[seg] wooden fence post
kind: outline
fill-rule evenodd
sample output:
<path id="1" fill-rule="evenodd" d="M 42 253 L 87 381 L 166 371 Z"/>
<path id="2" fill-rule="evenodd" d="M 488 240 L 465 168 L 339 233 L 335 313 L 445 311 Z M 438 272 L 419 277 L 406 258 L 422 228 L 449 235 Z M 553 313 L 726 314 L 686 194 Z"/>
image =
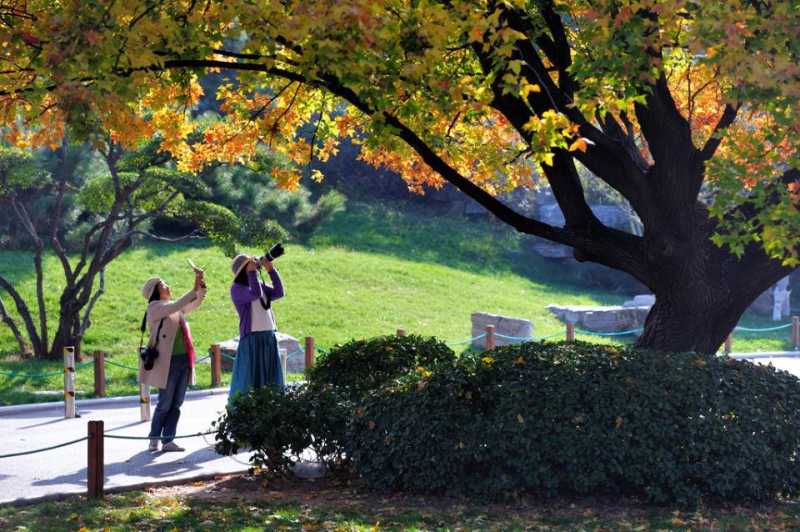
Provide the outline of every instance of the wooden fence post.
<path id="1" fill-rule="evenodd" d="M 312 367 L 314 363 L 314 338 L 308 335 L 305 339 L 305 369 L 308 369 Z"/>
<path id="2" fill-rule="evenodd" d="M 404 337 L 406 334 L 405 330 L 403 329 L 397 329 L 396 334 L 396 336 L 400 337 Z"/>
<path id="3" fill-rule="evenodd" d="M 102 498 L 104 495 L 104 421 L 88 421 L 88 449 L 87 472 L 88 496 L 95 498 Z"/>
<path id="4" fill-rule="evenodd" d="M 67 345 L 64 349 L 64 389 L 65 411 L 65 418 L 76 418 L 75 390 L 75 382 L 76 378 L 75 371 L 75 354 L 74 347 Z"/>
<path id="5" fill-rule="evenodd" d="M 728 355 L 732 352 L 732 334 L 729 334 L 726 338 L 724 344 L 724 352 L 727 356 Z"/>
<path id="6" fill-rule="evenodd" d="M 278 350 L 279 352 L 279 358 L 281 366 L 283 376 L 285 385 L 288 374 L 288 352 L 286 348 L 280 348 L 280 346 Z"/>
<path id="7" fill-rule="evenodd" d="M 221 357 L 221 348 L 219 344 L 212 344 L 211 349 L 211 384 L 212 388 L 220 387 L 221 383 L 222 362 Z"/>
<path id="8" fill-rule="evenodd" d="M 150 386 L 146 384 L 140 383 L 139 387 L 140 405 L 140 419 L 142 422 L 151 421 L 150 398 Z"/>
<path id="9" fill-rule="evenodd" d="M 105 353 L 102 351 L 94 351 L 94 393 L 95 397 L 105 397 L 106 393 L 105 382 L 105 368 L 104 364 L 105 358 Z"/>
<path id="10" fill-rule="evenodd" d="M 800 349 L 800 316 L 792 316 L 792 343 L 795 350 Z"/>
<path id="11" fill-rule="evenodd" d="M 494 349 L 496 344 L 495 327 L 494 325 L 487 325 L 485 329 L 486 334 L 485 339 L 485 350 L 490 351 Z"/>
<path id="12" fill-rule="evenodd" d="M 575 323 L 573 322 L 568 321 L 567 323 L 566 321 L 566 341 L 574 341 L 575 339 Z"/>

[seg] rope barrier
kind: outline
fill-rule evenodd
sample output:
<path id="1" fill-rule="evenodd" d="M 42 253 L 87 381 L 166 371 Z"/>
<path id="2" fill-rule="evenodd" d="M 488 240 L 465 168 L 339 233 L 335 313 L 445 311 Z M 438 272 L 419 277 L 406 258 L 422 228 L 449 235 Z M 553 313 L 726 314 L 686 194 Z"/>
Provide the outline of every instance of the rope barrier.
<path id="1" fill-rule="evenodd" d="M 36 372 L 32 373 L 15 370 L 8 371 L 0 370 L 0 374 L 12 377 L 16 377 L 18 376 L 30 378 L 42 378 L 64 374 L 64 369 L 59 370 L 42 372 Z M 74 368 L 81 368 L 94 363 L 94 360 L 88 361 L 76 364 Z"/>
<path id="2" fill-rule="evenodd" d="M 456 341 L 451 341 L 445 342 L 445 343 L 453 345 L 460 344 L 471 343 L 477 340 L 479 340 L 485 337 L 487 333 L 483 333 L 479 335 L 474 337 L 462 340 Z"/>
<path id="3" fill-rule="evenodd" d="M 788 328 L 792 326 L 792 323 L 783 324 L 778 326 L 773 327 L 761 328 L 750 328 L 741 326 L 737 326 L 733 329 L 737 331 L 752 332 L 770 332 Z"/>
<path id="4" fill-rule="evenodd" d="M 67 442 L 44 448 L 34 450 L 30 451 L 25 451 L 14 453 L 0 455 L 0 459 L 33 454 L 55 449 L 63 447 L 84 441 L 88 440 L 90 438 L 87 436 L 81 438 Z"/>
<path id="5" fill-rule="evenodd" d="M 112 361 L 107 359 L 105 363 L 125 369 L 126 369 L 134 371 L 139 371 L 139 368 L 135 368 L 118 363 Z"/>
<path id="6" fill-rule="evenodd" d="M 613 332 L 599 332 L 576 328 L 575 331 L 577 333 L 604 337 L 621 336 L 638 333 L 642 331 L 642 328 L 637 328 L 623 331 Z"/>
<path id="7" fill-rule="evenodd" d="M 498 338 L 514 341 L 530 341 L 535 340 L 535 337 L 531 336 L 523 337 L 513 336 L 509 336 L 497 333 L 494 334 Z"/>
<path id="8" fill-rule="evenodd" d="M 556 332 L 558 333 L 554 333 L 547 335 L 534 338 L 538 341 L 543 341 L 550 338 L 563 336 L 563 332 Z"/>
<path id="9" fill-rule="evenodd" d="M 116 435 L 106 432 L 104 435 L 105 438 L 121 439 L 128 440 L 140 440 L 161 439 L 165 437 L 163 435 L 159 437 L 153 438 L 149 436 L 138 436 Z M 173 435 L 172 439 L 182 439 L 203 436 L 207 435 L 216 434 L 216 431 L 211 431 L 207 432 L 186 435 L 174 436 Z"/>

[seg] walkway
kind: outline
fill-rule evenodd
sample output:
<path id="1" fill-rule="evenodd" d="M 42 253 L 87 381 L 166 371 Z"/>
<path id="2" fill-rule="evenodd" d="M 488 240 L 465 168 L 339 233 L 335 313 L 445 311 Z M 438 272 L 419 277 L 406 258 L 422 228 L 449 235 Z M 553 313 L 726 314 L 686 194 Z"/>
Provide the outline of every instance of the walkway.
<path id="1" fill-rule="evenodd" d="M 173 480 L 183 480 L 211 475 L 244 471 L 248 469 L 247 452 L 233 457 L 222 457 L 213 451 L 214 435 L 177 440 L 187 451 L 183 453 L 151 453 L 146 450 L 147 441 L 105 438 L 105 489 Z M 4 454 L 46 447 L 86 436 L 88 420 L 103 420 L 106 433 L 135 436 L 147 436 L 150 424 L 140 422 L 139 404 L 133 403 L 122 404 L 110 402 L 101 406 L 84 407 L 80 409 L 81 419 L 64 419 L 63 403 L 55 403 L 51 409 L 24 412 L 0 417 L 0 454 Z M 0 460 L 0 504 L 18 500 L 34 499 L 57 494 L 86 493 L 87 442 L 83 442 L 36 454 Z M 225 394 L 187 398 L 183 406 L 178 430 L 179 434 L 193 434 L 212 430 L 210 424 L 224 408 L 227 398 Z"/>

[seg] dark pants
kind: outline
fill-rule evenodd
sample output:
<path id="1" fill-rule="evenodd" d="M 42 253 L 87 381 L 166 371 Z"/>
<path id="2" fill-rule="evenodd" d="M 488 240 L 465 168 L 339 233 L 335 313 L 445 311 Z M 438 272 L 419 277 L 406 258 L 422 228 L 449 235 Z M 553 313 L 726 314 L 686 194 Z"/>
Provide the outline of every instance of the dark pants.
<path id="1" fill-rule="evenodd" d="M 151 424 L 150 438 L 156 438 L 161 437 L 163 444 L 171 442 L 176 433 L 177 424 L 180 416 L 180 408 L 184 400 L 190 372 L 188 355 L 172 355 L 166 389 L 159 389 L 158 401 Z"/>

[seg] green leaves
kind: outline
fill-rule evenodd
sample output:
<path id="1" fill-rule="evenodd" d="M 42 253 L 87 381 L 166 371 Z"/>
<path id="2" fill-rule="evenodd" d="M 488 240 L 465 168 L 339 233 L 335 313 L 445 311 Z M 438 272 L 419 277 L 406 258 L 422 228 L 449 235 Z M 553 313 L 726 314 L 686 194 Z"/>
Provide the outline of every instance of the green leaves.
<path id="1" fill-rule="evenodd" d="M 627 492 L 657 502 L 692 506 L 703 500 L 719 498 L 726 501 L 769 500 L 779 493 L 790 496 L 800 490 L 800 474 L 794 461 L 800 446 L 800 382 L 794 376 L 763 366 L 714 356 L 649 352 L 577 342 L 557 344 L 532 343 L 498 348 L 487 354 L 464 354 L 454 366 L 439 366 L 421 381 L 418 372 L 368 395 L 353 418 L 345 449 L 355 468 L 374 488 L 506 499 L 525 491 L 547 496 Z"/>

